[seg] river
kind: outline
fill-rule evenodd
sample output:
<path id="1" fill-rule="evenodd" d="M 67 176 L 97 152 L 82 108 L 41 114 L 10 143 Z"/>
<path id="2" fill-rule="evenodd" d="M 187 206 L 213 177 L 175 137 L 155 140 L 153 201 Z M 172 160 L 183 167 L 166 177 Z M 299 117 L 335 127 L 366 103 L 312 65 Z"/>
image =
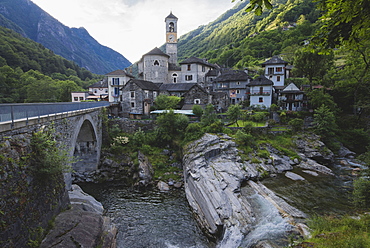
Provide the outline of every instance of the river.
<path id="1" fill-rule="evenodd" d="M 183 190 L 173 189 L 169 192 L 160 192 L 156 190 L 138 191 L 108 184 L 81 184 L 82 189 L 102 203 L 108 215 L 118 227 L 117 246 L 121 248 L 204 248 L 215 247 L 215 244 L 210 243 L 199 228 L 192 215 Z M 339 215 L 350 213 L 353 209 L 349 199 L 351 190 L 352 178 L 348 170 L 337 163 L 331 166 L 336 176 L 319 175 L 315 176 L 305 173 L 299 167 L 293 171 L 304 177 L 306 181 L 294 181 L 281 174 L 274 178 L 267 178 L 261 182 L 291 205 L 305 212 L 308 216 L 332 214 Z M 270 240 L 280 247 L 288 245 L 292 227 L 268 201 L 251 189 L 242 187 L 242 196 L 247 198 L 253 208 L 256 219 L 251 232 L 241 241 L 241 247 L 252 247 L 262 240 Z"/>
<path id="2" fill-rule="evenodd" d="M 186 199 L 185 194 L 182 189 L 175 189 L 168 192 L 160 192 L 156 190 L 138 191 L 123 187 L 106 184 L 80 184 L 81 188 L 87 193 L 93 196 L 102 203 L 105 209 L 106 213 L 118 227 L 117 242 L 117 247 L 122 248 L 208 248 L 213 246 L 205 237 L 194 220 Z"/>

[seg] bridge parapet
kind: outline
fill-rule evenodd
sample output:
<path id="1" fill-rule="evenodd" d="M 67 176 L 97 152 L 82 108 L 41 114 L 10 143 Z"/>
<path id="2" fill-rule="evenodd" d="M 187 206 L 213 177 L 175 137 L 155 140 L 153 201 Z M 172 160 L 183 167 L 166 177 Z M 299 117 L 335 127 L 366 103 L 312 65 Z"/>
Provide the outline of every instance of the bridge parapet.
<path id="1" fill-rule="evenodd" d="M 0 133 L 15 129 L 21 128 L 29 125 L 33 125 L 40 124 L 54 120 L 66 118 L 73 116 L 86 114 L 87 113 L 92 112 L 100 108 L 109 106 L 109 102 L 84 102 L 82 103 L 46 103 L 24 104 L 0 104 Z"/>

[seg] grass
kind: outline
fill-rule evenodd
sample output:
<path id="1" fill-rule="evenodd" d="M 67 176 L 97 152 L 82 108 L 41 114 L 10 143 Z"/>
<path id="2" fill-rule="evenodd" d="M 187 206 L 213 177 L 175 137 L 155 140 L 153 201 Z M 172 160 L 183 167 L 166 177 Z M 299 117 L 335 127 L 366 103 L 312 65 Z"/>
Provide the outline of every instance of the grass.
<path id="1" fill-rule="evenodd" d="M 315 217 L 309 221 L 309 227 L 313 230 L 312 234 L 312 238 L 305 240 L 304 243 L 309 243 L 314 245 L 310 247 L 325 248 L 361 248 L 370 247 L 370 237 L 369 233 L 370 225 L 370 215 L 364 215 L 359 218 L 355 218 L 347 216 L 341 218 L 337 218 L 329 216 L 323 217 Z"/>
<path id="2" fill-rule="evenodd" d="M 247 125 L 248 124 L 252 125 L 254 127 L 262 127 L 266 125 L 266 123 L 264 122 L 258 122 L 248 121 L 238 120 L 238 125 L 235 123 L 232 124 L 227 127 L 238 127 L 239 124 L 239 127 L 243 127 Z"/>

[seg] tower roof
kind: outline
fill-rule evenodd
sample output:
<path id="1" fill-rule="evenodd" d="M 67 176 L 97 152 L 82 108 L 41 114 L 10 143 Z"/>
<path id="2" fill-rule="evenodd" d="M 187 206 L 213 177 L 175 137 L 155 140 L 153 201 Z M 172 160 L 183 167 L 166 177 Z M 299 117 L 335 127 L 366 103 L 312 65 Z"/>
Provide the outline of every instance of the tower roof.
<path id="1" fill-rule="evenodd" d="M 172 14 L 172 10 L 170 13 L 165 19 L 174 19 L 178 20 L 178 18 Z"/>

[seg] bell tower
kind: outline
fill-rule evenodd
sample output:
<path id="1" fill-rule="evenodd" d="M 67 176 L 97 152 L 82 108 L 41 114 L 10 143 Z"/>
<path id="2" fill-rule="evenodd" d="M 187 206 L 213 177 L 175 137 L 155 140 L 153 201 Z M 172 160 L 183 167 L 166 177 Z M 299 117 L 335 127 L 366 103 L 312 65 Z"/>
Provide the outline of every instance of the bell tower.
<path id="1" fill-rule="evenodd" d="M 166 28 L 166 54 L 170 55 L 169 62 L 170 64 L 174 64 L 177 65 L 177 24 L 178 18 L 172 14 L 172 10 L 171 13 L 165 18 Z"/>

